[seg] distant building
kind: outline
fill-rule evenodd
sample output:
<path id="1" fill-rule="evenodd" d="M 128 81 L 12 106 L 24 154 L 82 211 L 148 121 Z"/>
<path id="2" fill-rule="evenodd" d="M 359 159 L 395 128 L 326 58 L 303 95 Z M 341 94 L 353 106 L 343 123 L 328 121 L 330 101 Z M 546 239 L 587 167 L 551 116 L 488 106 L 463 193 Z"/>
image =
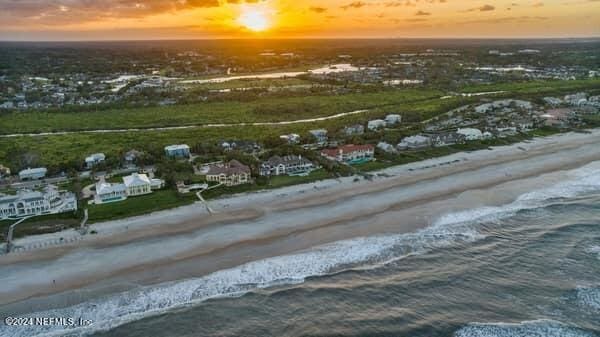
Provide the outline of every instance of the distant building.
<path id="1" fill-rule="evenodd" d="M 297 175 L 306 175 L 316 168 L 311 161 L 301 156 L 291 155 L 282 157 L 278 156 L 273 156 L 261 164 L 260 171 L 260 176 Z"/>
<path id="2" fill-rule="evenodd" d="M 190 148 L 188 145 L 184 144 L 179 144 L 181 145 L 171 145 L 167 146 L 164 148 L 166 156 L 172 158 L 189 158 L 190 156 Z"/>
<path id="3" fill-rule="evenodd" d="M 47 172 L 47 169 L 43 167 L 39 167 L 41 168 L 28 168 L 19 172 L 19 178 L 22 180 L 33 180 L 42 179 L 46 176 Z"/>
<path id="4" fill-rule="evenodd" d="M 235 150 L 247 153 L 255 153 L 261 150 L 261 146 L 257 142 L 253 141 L 241 140 L 228 140 L 219 142 L 219 146 L 225 151 L 231 151 Z"/>
<path id="5" fill-rule="evenodd" d="M 365 129 L 363 125 L 359 124 L 355 124 L 355 125 L 348 126 L 344 128 L 344 132 L 347 136 L 356 135 L 360 135 L 364 134 Z"/>
<path id="6" fill-rule="evenodd" d="M 464 135 L 453 132 L 445 132 L 441 133 L 437 133 L 430 136 L 432 145 L 435 147 L 440 147 L 454 145 L 458 144 L 463 143 L 465 139 Z"/>
<path id="7" fill-rule="evenodd" d="M 416 135 L 403 138 L 401 142 L 397 146 L 397 150 L 404 150 L 408 149 L 415 150 L 426 148 L 431 146 L 431 138 L 421 135 Z"/>
<path id="8" fill-rule="evenodd" d="M 386 126 L 386 122 L 384 120 L 380 119 L 375 119 L 377 120 L 372 120 L 368 122 L 367 127 L 369 130 L 373 131 L 378 130 L 385 127 Z"/>
<path id="9" fill-rule="evenodd" d="M 125 153 L 124 157 L 124 161 L 129 165 L 134 165 L 137 159 L 140 158 L 143 153 L 140 151 L 138 151 L 133 149 Z"/>
<path id="10" fill-rule="evenodd" d="M 331 160 L 348 164 L 358 164 L 374 160 L 374 146 L 369 144 L 365 145 L 357 145 L 350 144 L 331 149 L 325 149 L 321 151 L 321 155 L 326 158 Z"/>
<path id="11" fill-rule="evenodd" d="M 207 173 L 206 174 L 206 180 L 210 182 L 216 182 L 228 186 L 235 186 L 252 182 L 251 181 L 251 171 L 249 167 L 236 160 L 232 160 L 227 163 L 223 163 L 209 164 Z"/>
<path id="12" fill-rule="evenodd" d="M 316 129 L 314 130 L 310 130 L 309 133 L 313 136 L 317 143 L 326 143 L 328 139 L 328 131 L 325 129 Z"/>
<path id="13" fill-rule="evenodd" d="M 15 195 L 0 194 L 0 219 L 21 218 L 25 217 L 68 212 L 77 210 L 77 200 L 75 194 L 65 191 L 59 191 L 54 185 L 48 185 L 41 191 L 21 190 Z"/>
<path id="14" fill-rule="evenodd" d="M 377 148 L 387 153 L 392 153 L 396 152 L 396 151 L 395 147 L 391 144 L 384 142 L 380 142 L 377 144 Z"/>
<path id="15" fill-rule="evenodd" d="M 556 107 L 562 104 L 563 102 L 563 100 L 559 98 L 553 97 L 544 97 L 543 100 L 545 103 L 551 106 Z"/>
<path id="16" fill-rule="evenodd" d="M 0 164 L 0 178 L 6 177 L 11 175 L 11 170 L 7 167 Z"/>
<path id="17" fill-rule="evenodd" d="M 402 119 L 401 115 L 397 114 L 390 114 L 385 117 L 385 122 L 387 126 L 392 126 L 400 123 Z"/>
<path id="18" fill-rule="evenodd" d="M 97 165 L 102 162 L 104 162 L 106 157 L 104 153 L 95 153 L 85 158 L 86 168 L 91 168 Z"/>
<path id="19" fill-rule="evenodd" d="M 280 138 L 281 139 L 285 141 L 289 144 L 298 144 L 300 141 L 300 136 L 297 134 L 290 134 L 286 135 L 281 135 Z"/>
<path id="20" fill-rule="evenodd" d="M 483 139 L 483 134 L 481 130 L 473 128 L 459 128 L 456 133 L 463 135 L 467 141 L 479 140 Z"/>

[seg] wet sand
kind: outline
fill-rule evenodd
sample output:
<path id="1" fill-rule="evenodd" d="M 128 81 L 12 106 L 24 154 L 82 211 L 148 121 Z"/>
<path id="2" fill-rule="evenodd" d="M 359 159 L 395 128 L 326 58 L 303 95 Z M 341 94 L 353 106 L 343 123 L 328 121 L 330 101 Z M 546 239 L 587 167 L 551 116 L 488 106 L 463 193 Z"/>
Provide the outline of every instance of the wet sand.
<path id="1" fill-rule="evenodd" d="M 94 225 L 99 234 L 69 245 L 59 247 L 0 256 L 0 303 L 4 305 L 25 299 L 61 293 L 61 303 L 75 303 L 85 298 L 137 286 L 195 277 L 255 260 L 285 254 L 344 239 L 388 233 L 402 233 L 411 232 L 430 225 L 443 214 L 481 206 L 499 205 L 510 202 L 523 193 L 559 182 L 565 178 L 563 170 L 579 167 L 600 159 L 600 130 L 587 134 L 567 134 L 499 148 L 459 154 L 387 169 L 371 181 L 346 178 L 258 193 L 245 194 L 211 202 L 211 207 L 218 212 L 210 216 L 200 204 L 137 218 Z M 3 307 L 2 311 L 12 308 L 26 308 L 16 304 Z M 30 299 L 25 306 L 30 307 L 39 301 Z M 43 238 L 25 238 L 22 243 Z"/>

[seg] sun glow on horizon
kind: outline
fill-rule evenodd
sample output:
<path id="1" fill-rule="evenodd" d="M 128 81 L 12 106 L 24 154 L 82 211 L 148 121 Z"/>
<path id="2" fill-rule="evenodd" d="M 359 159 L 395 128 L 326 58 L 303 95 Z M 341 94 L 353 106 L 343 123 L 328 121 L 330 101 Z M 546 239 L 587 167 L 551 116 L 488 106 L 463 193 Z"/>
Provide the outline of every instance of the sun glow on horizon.
<path id="1" fill-rule="evenodd" d="M 261 8 L 254 6 L 248 6 L 243 8 L 241 13 L 237 20 L 239 24 L 248 29 L 255 32 L 262 32 L 270 28 L 272 24 L 267 11 L 265 8 Z"/>

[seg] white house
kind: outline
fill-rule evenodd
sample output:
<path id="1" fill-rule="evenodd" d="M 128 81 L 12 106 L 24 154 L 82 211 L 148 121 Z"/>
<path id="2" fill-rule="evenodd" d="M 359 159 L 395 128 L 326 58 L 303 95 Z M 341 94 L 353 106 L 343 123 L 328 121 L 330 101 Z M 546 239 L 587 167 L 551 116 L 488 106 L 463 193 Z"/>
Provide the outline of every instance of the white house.
<path id="1" fill-rule="evenodd" d="M 135 196 L 147 194 L 152 193 L 152 184 L 150 179 L 144 174 L 133 173 L 131 175 L 123 177 L 123 181 L 126 189 L 127 196 Z"/>
<path id="2" fill-rule="evenodd" d="M 42 179 L 46 176 L 47 172 L 47 169 L 43 167 L 39 167 L 41 168 L 28 168 L 19 172 L 19 178 L 22 180 L 31 180 Z"/>
<path id="3" fill-rule="evenodd" d="M 402 118 L 401 115 L 397 114 L 390 114 L 385 117 L 385 122 L 387 126 L 391 126 L 400 123 Z"/>
<path id="4" fill-rule="evenodd" d="M 368 122 L 367 127 L 368 129 L 372 131 L 380 129 L 385 127 L 386 126 L 386 122 L 384 120 L 380 119 L 375 119 L 377 120 L 372 120 Z"/>
<path id="5" fill-rule="evenodd" d="M 363 125 L 359 124 L 355 124 L 355 125 L 348 126 L 344 128 L 344 133 L 348 136 L 355 135 L 359 135 L 363 134 L 365 129 Z"/>
<path id="6" fill-rule="evenodd" d="M 100 182 L 96 184 L 96 192 L 94 200 L 96 204 L 108 203 L 113 202 L 121 201 L 127 199 L 127 187 L 121 183 L 117 184 L 113 184 L 104 182 Z"/>
<path id="7" fill-rule="evenodd" d="M 164 187 L 164 181 L 160 179 L 149 179 L 146 174 L 133 173 L 131 175 L 123 177 L 123 183 L 112 183 L 100 182 L 96 184 L 95 204 L 99 204 L 111 202 L 121 201 L 131 197 L 153 193 L 151 191 Z"/>
<path id="8" fill-rule="evenodd" d="M 432 143 L 431 138 L 421 135 L 412 136 L 403 138 L 401 142 L 397 146 L 398 150 L 415 149 L 422 149 L 431 146 Z"/>
<path id="9" fill-rule="evenodd" d="M 470 141 L 483 139 L 483 134 L 481 130 L 473 128 L 458 128 L 457 133 L 462 135 L 464 136 L 466 140 Z"/>
<path id="10" fill-rule="evenodd" d="M 388 153 L 392 153 L 396 152 L 396 150 L 393 145 L 385 142 L 379 142 L 376 147 L 383 151 Z"/>
<path id="11" fill-rule="evenodd" d="M 96 165 L 104 161 L 106 157 L 104 153 L 95 153 L 85 158 L 86 167 L 89 168 L 91 168 Z"/>
<path id="12" fill-rule="evenodd" d="M 0 219 L 21 218 L 31 216 L 36 216 L 50 214 L 54 214 L 77 210 L 77 200 L 74 193 L 64 191 L 59 191 L 55 186 L 49 185 L 41 191 L 21 190 L 15 195 L 0 194 Z"/>

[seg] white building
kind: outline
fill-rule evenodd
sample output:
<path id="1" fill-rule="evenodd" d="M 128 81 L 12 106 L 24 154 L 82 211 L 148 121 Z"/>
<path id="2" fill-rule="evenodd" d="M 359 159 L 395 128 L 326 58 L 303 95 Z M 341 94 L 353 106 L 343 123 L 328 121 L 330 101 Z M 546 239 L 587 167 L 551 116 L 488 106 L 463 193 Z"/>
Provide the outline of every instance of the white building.
<path id="1" fill-rule="evenodd" d="M 398 150 L 415 149 L 420 149 L 425 148 L 431 146 L 432 143 L 431 138 L 421 135 L 414 135 L 416 136 L 405 137 L 397 146 Z"/>
<path id="2" fill-rule="evenodd" d="M 31 180 L 42 179 L 46 176 L 47 172 L 47 169 L 43 167 L 39 167 L 41 168 L 28 168 L 19 172 L 19 178 L 22 180 Z"/>
<path id="3" fill-rule="evenodd" d="M 85 158 L 86 167 L 89 168 L 91 168 L 100 163 L 104 161 L 106 157 L 104 153 L 95 153 Z"/>
<path id="4" fill-rule="evenodd" d="M 384 142 L 379 142 L 376 147 L 383 151 L 388 153 L 392 153 L 396 152 L 396 151 L 395 147 L 391 144 Z"/>
<path id="5" fill-rule="evenodd" d="M 121 201 L 127 199 L 127 189 L 125 185 L 121 183 L 117 184 L 113 184 L 104 182 L 100 182 L 96 184 L 96 192 L 94 200 L 96 204 L 100 204 Z"/>
<path id="6" fill-rule="evenodd" d="M 152 193 L 152 191 L 164 187 L 164 181 L 160 179 L 151 179 L 145 174 L 132 173 L 131 175 L 123 177 L 123 183 L 112 183 L 100 182 L 96 184 L 96 194 L 94 200 L 95 204 L 99 204 L 120 201 L 124 200 L 130 197 L 138 196 Z"/>
<path id="7" fill-rule="evenodd" d="M 368 129 L 372 131 L 380 129 L 385 127 L 386 126 L 386 122 L 384 120 L 380 119 L 375 119 L 377 120 L 372 120 L 368 122 L 367 127 Z"/>
<path id="8" fill-rule="evenodd" d="M 168 157 L 175 158 L 189 158 L 190 156 L 190 147 L 186 144 L 179 144 L 177 145 L 171 145 L 167 146 L 164 148 L 166 156 Z"/>
<path id="9" fill-rule="evenodd" d="M 297 134 L 290 134 L 286 135 L 281 135 L 280 138 L 281 139 L 285 141 L 289 144 L 298 144 L 300 141 L 300 136 Z"/>
<path id="10" fill-rule="evenodd" d="M 400 123 L 402 118 L 401 115 L 397 114 L 390 114 L 385 117 L 385 119 L 386 125 L 389 126 L 395 125 Z"/>
<path id="11" fill-rule="evenodd" d="M 132 175 L 127 176 L 123 177 L 123 181 L 125 186 L 126 186 L 126 190 L 127 196 L 135 196 L 147 194 L 152 193 L 152 184 L 150 179 L 144 174 L 133 173 Z"/>
<path id="12" fill-rule="evenodd" d="M 41 191 L 21 190 L 15 195 L 0 194 L 0 219 L 13 219 L 31 216 L 37 216 L 41 215 L 62 213 L 77 210 L 77 200 L 74 193 L 63 191 L 59 191 L 55 186 L 49 185 Z"/>
<path id="13" fill-rule="evenodd" d="M 481 130 L 473 128 L 459 128 L 456 133 L 463 135 L 467 141 L 479 140 L 483 139 L 483 134 Z"/>

